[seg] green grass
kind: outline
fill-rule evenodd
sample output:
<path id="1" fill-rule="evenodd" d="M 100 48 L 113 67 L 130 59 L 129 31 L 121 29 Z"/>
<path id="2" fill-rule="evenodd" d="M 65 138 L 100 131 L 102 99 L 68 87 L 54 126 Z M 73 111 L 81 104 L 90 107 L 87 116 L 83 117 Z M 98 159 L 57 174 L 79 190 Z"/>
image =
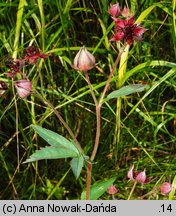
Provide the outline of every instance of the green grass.
<path id="1" fill-rule="evenodd" d="M 107 12 L 111 4 L 117 1 L 98 0 L 94 1 L 63 0 L 49 1 L 45 0 L 11 1 L 4 1 L 0 2 L 0 62 L 1 68 L 0 81 L 5 81 L 9 83 L 9 90 L 0 99 L 0 199 L 79 199 L 86 185 L 86 166 L 82 171 L 81 175 L 77 181 L 70 170 L 69 159 L 49 160 L 26 164 L 22 164 L 35 150 L 45 146 L 46 142 L 36 134 L 30 126 L 36 124 L 54 131 L 69 139 L 69 134 L 56 117 L 52 109 L 44 104 L 32 93 L 25 101 L 14 95 L 14 84 L 6 75 L 7 70 L 6 63 L 8 56 L 20 58 L 24 49 L 33 43 L 44 53 L 49 54 L 48 58 L 40 61 L 38 67 L 25 68 L 28 78 L 33 82 L 33 89 L 37 89 L 44 98 L 48 99 L 59 112 L 76 135 L 86 154 L 90 155 L 93 149 L 96 130 L 96 122 L 95 107 L 83 73 L 79 73 L 71 67 L 75 55 L 82 45 L 86 45 L 87 49 L 94 54 L 98 66 L 89 72 L 90 79 L 97 97 L 100 97 L 111 69 L 118 54 L 117 44 L 109 42 L 113 34 L 113 27 L 112 20 Z M 173 12 L 175 5 L 166 0 L 162 1 L 144 1 L 132 0 L 127 2 L 132 11 L 136 11 L 136 18 L 148 8 L 149 15 L 142 17 L 142 26 L 148 29 L 144 34 L 144 40 L 140 43 L 135 43 L 130 49 L 125 78 L 125 85 L 136 83 L 146 83 L 152 86 L 149 90 L 127 96 L 122 99 L 121 128 L 120 140 L 117 150 L 117 161 L 112 157 L 113 151 L 113 140 L 116 124 L 116 99 L 110 100 L 103 104 L 101 112 L 101 128 L 100 143 L 93 167 L 92 184 L 98 181 L 108 179 L 114 176 L 118 177 L 114 183 L 119 190 L 115 196 L 116 199 L 127 199 L 132 187 L 126 176 L 130 166 L 135 163 L 135 168 L 141 170 L 146 169 L 147 174 L 152 180 L 142 188 L 139 184 L 132 195 L 132 199 L 139 199 L 144 196 L 144 199 L 165 199 L 169 197 L 160 195 L 159 190 L 152 192 L 153 188 L 158 188 L 164 180 L 172 183 L 175 176 L 176 130 L 175 92 L 176 88 L 175 75 L 176 66 L 175 62 L 176 54 L 176 30 Z M 118 67 L 112 80 L 108 93 L 116 89 Z M 109 195 L 105 193 L 100 199 L 109 199 Z M 124 1 L 119 1 L 122 6 Z"/>

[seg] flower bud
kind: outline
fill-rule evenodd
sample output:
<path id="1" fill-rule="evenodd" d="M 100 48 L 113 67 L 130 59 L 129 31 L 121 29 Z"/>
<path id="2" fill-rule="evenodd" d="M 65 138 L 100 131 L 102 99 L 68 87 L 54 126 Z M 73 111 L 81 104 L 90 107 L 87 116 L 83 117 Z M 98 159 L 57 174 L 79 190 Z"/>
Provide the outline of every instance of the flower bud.
<path id="1" fill-rule="evenodd" d="M 111 185 L 108 189 L 108 193 L 109 195 L 113 195 L 117 193 L 117 188 L 113 185 Z"/>
<path id="2" fill-rule="evenodd" d="M 32 83 L 28 80 L 19 80 L 15 82 L 15 86 L 18 94 L 21 99 L 22 97 L 22 99 L 28 96 L 30 93 L 32 89 Z"/>
<path id="3" fill-rule="evenodd" d="M 87 50 L 85 47 L 86 46 L 83 46 L 76 55 L 74 59 L 73 67 L 78 70 L 83 71 L 87 71 L 91 69 L 95 66 L 95 59 L 93 55 L 89 52 Z"/>
<path id="4" fill-rule="evenodd" d="M 144 184 L 146 181 L 146 177 L 147 179 L 146 175 L 145 170 L 144 171 L 139 173 L 136 177 L 135 180 L 140 183 Z"/>
<path id="5" fill-rule="evenodd" d="M 165 182 L 161 185 L 160 190 L 162 195 L 166 195 L 170 192 L 172 188 L 171 189 L 171 184 L 167 182 Z"/>
<path id="6" fill-rule="evenodd" d="M 113 5 L 112 6 L 109 10 L 109 14 L 110 13 L 112 17 L 118 17 L 119 16 L 121 11 L 120 12 L 120 8 L 119 3 L 117 3 Z"/>
<path id="7" fill-rule="evenodd" d="M 134 170 L 133 172 L 134 168 L 134 166 L 133 164 L 130 168 L 130 170 L 128 172 L 127 176 L 130 180 L 134 180 L 133 174 L 134 176 Z"/>
<path id="8" fill-rule="evenodd" d="M 130 14 L 130 9 L 125 6 L 122 11 L 121 13 L 123 17 L 128 17 Z"/>

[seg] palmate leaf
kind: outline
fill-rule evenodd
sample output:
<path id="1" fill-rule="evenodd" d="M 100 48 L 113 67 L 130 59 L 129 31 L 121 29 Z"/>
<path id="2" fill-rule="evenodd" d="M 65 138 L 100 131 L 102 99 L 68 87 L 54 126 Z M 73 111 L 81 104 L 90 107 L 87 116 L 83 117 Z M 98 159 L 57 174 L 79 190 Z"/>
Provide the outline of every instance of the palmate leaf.
<path id="1" fill-rule="evenodd" d="M 116 179 L 116 177 L 115 177 L 108 179 L 109 180 L 99 182 L 91 186 L 90 193 L 90 200 L 96 200 L 101 196 L 107 191 L 108 187 L 112 185 Z M 81 195 L 81 200 L 85 200 L 86 198 L 86 191 L 83 191 Z"/>
<path id="2" fill-rule="evenodd" d="M 79 154 L 79 152 L 75 145 L 74 144 L 72 140 L 72 142 L 68 140 L 64 137 L 52 131 L 41 127 L 37 125 L 32 125 L 33 129 L 46 141 L 47 141 L 47 143 L 54 147 L 63 147 L 73 151 L 78 154 Z"/>
<path id="3" fill-rule="evenodd" d="M 84 164 L 84 158 L 83 156 L 76 147 L 74 143 L 74 141 L 70 141 L 65 138 L 62 136 L 54 132 L 36 125 L 33 125 L 34 130 L 46 141 L 52 146 L 47 146 L 44 148 L 42 148 L 31 155 L 29 159 L 28 159 L 23 163 L 33 162 L 39 160 L 47 159 L 51 159 L 70 158 L 68 157 L 73 158 L 70 164 L 73 172 L 76 178 L 78 178 L 81 172 L 82 168 Z"/>
<path id="4" fill-rule="evenodd" d="M 65 138 L 62 136 L 54 132 L 36 125 L 33 125 L 34 130 L 46 141 L 52 146 L 46 146 L 46 147 L 36 151 L 35 153 L 31 155 L 29 159 L 28 159 L 23 163 L 31 162 L 44 159 L 52 159 L 67 158 L 71 157 L 72 158 L 80 157 L 80 154 L 73 141 L 70 141 Z"/>
<path id="5" fill-rule="evenodd" d="M 144 90 L 145 90 L 148 85 L 144 84 L 131 84 L 133 85 L 124 86 L 121 88 L 110 93 L 107 97 L 109 99 L 116 98 L 128 95 L 133 93 L 140 92 Z"/>
<path id="6" fill-rule="evenodd" d="M 23 163 L 33 162 L 38 160 L 49 159 L 54 159 L 65 158 L 74 157 L 78 157 L 77 153 L 73 151 L 63 147 L 56 148 L 58 147 L 48 146 L 50 147 L 46 146 L 48 147 L 42 148 L 31 155 L 29 159 L 28 159 Z"/>

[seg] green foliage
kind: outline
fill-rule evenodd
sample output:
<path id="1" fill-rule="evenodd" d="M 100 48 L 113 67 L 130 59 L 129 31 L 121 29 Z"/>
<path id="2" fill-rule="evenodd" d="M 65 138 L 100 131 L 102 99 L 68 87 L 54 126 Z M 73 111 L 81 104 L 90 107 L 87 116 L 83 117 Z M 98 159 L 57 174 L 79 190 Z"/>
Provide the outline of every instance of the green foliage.
<path id="1" fill-rule="evenodd" d="M 78 178 L 79 177 L 84 164 L 84 159 L 82 155 L 79 155 L 79 156 L 72 159 L 70 163 L 72 170 L 76 178 Z"/>
<path id="2" fill-rule="evenodd" d="M 40 149 L 42 150 L 37 150 L 35 153 L 30 156 L 30 158 L 25 161 L 25 163 L 32 162 L 39 160 L 48 159 L 55 159 L 64 158 L 73 157 L 77 157 L 77 154 L 71 150 L 68 149 L 63 147 L 57 148 L 58 147 L 54 147 L 50 146 L 52 147 L 47 147 Z"/>
<path id="3" fill-rule="evenodd" d="M 170 193 L 169 194 L 169 200 L 174 200 L 174 197 L 176 189 L 176 176 L 175 176 L 172 183 L 172 189 Z"/>
<path id="4" fill-rule="evenodd" d="M 79 153 L 78 149 L 75 147 L 74 143 L 67 140 L 67 139 L 60 135 L 52 131 L 41 127 L 37 125 L 34 125 L 32 126 L 37 133 L 46 141 L 52 146 L 57 148 L 61 148 L 70 150 L 71 151 L 76 155 L 80 154 Z"/>
<path id="5" fill-rule="evenodd" d="M 116 179 L 116 177 L 112 177 L 114 178 L 109 178 L 109 179 L 104 181 L 98 182 L 91 186 L 90 195 L 90 200 L 95 200 L 99 199 L 107 190 L 109 186 L 110 187 L 113 184 Z M 81 195 L 81 200 L 85 200 L 86 198 L 86 191 L 83 191 Z"/>
<path id="6" fill-rule="evenodd" d="M 31 155 L 29 159 L 27 159 L 24 163 L 32 162 L 45 159 L 52 159 L 69 158 L 73 158 L 71 161 L 71 167 L 76 178 L 78 178 L 82 169 L 84 163 L 84 159 L 82 155 L 80 154 L 73 141 L 71 142 L 62 136 L 54 132 L 41 127 L 36 125 L 33 125 L 34 130 L 46 141 L 51 145 L 50 147 L 46 147 L 36 151 L 36 152 Z"/>
<path id="7" fill-rule="evenodd" d="M 124 86 L 119 89 L 112 92 L 106 97 L 109 99 L 116 98 L 125 96 L 129 95 L 133 93 L 140 92 L 145 90 L 147 85 L 141 84 L 134 84 L 132 85 Z"/>

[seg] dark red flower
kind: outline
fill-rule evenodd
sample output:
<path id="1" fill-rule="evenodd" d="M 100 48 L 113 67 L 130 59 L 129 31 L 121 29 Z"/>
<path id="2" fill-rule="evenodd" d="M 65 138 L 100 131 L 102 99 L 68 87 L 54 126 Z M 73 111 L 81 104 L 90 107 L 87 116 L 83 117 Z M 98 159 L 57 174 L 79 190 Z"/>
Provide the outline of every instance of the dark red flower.
<path id="1" fill-rule="evenodd" d="M 13 78 L 18 74 L 16 73 L 20 73 L 23 66 L 24 66 L 22 61 L 17 59 L 17 60 L 14 61 L 12 58 L 8 58 L 6 62 L 7 67 L 11 68 L 10 69 L 7 73 L 7 76 L 11 78 Z"/>
<path id="2" fill-rule="evenodd" d="M 141 23 L 136 24 L 134 23 L 134 19 L 135 15 L 133 15 L 129 18 L 128 19 L 124 19 L 114 18 L 115 26 L 115 28 L 116 32 L 114 36 L 111 40 L 112 41 L 120 41 L 122 40 L 126 42 L 130 45 L 134 42 L 132 41 L 138 41 L 138 42 L 142 40 L 142 36 L 146 29 L 141 27 L 140 24 Z"/>
<path id="3" fill-rule="evenodd" d="M 125 6 L 121 12 L 121 10 L 119 6 L 119 3 L 115 3 L 109 10 L 109 14 L 110 13 L 114 21 L 115 25 L 115 30 L 116 32 L 111 41 L 122 41 L 126 42 L 130 45 L 135 41 L 140 42 L 138 41 L 142 41 L 142 36 L 146 29 L 141 27 L 140 23 L 136 24 L 134 19 L 135 15 L 136 14 L 134 14 L 130 16 L 130 9 Z"/>
<path id="4" fill-rule="evenodd" d="M 40 53 L 39 49 L 34 46 L 29 46 L 26 50 L 23 55 L 24 55 L 24 58 L 21 60 L 26 61 L 27 61 L 31 64 L 37 64 L 38 59 L 44 58 L 48 57 L 48 55 L 41 53 Z"/>
<path id="5" fill-rule="evenodd" d="M 21 73 L 21 72 L 24 67 L 25 66 L 31 64 L 37 64 L 38 59 L 44 58 L 48 57 L 48 55 L 41 53 L 40 53 L 39 49 L 33 46 L 29 46 L 25 51 L 22 58 L 15 60 L 11 59 L 13 58 L 8 58 L 6 62 L 7 67 L 11 68 L 10 69 L 7 73 L 7 76 L 11 78 L 12 79 L 14 79 L 17 74 L 17 73 Z"/>

